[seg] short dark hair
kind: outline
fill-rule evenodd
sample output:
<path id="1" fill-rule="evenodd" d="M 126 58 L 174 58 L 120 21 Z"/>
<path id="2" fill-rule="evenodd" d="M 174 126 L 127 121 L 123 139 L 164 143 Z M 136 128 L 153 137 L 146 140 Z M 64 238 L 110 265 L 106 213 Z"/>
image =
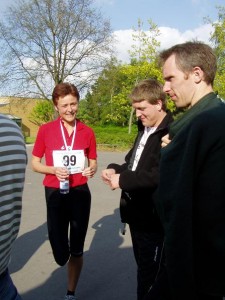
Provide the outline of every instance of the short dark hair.
<path id="1" fill-rule="evenodd" d="M 175 45 L 167 49 L 162 51 L 159 55 L 159 62 L 160 66 L 163 66 L 165 62 L 171 55 L 175 55 L 175 59 L 177 67 L 183 72 L 188 74 L 192 71 L 194 67 L 200 67 L 204 73 L 204 79 L 207 84 L 213 84 L 217 69 L 217 61 L 216 56 L 212 48 L 208 45 L 202 42 L 196 41 L 194 42 L 188 42 L 180 44 Z"/>
<path id="2" fill-rule="evenodd" d="M 77 88 L 74 84 L 63 82 L 65 83 L 60 83 L 56 85 L 54 89 L 52 94 L 52 98 L 54 105 L 57 105 L 58 100 L 61 96 L 62 97 L 69 95 L 72 95 L 76 97 L 79 102 L 80 96 Z"/>

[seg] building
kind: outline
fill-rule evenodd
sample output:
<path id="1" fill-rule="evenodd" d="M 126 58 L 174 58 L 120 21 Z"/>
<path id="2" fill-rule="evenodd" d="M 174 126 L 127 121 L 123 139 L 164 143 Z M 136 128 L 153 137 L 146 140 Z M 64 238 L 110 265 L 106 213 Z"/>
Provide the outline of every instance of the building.
<path id="1" fill-rule="evenodd" d="M 3 114 L 8 115 L 8 117 L 12 119 L 20 126 L 23 133 L 25 137 L 36 137 L 37 132 L 39 127 L 38 125 L 34 124 L 30 118 L 30 115 L 33 109 L 37 103 L 40 99 L 29 98 L 17 97 L 0 97 L 0 113 Z"/>

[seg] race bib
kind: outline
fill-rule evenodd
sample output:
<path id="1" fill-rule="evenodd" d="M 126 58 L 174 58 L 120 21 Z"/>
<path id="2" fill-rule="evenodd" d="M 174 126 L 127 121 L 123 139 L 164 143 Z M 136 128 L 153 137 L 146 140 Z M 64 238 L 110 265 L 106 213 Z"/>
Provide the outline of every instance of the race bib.
<path id="1" fill-rule="evenodd" d="M 69 170 L 70 174 L 81 173 L 82 173 L 85 166 L 85 158 L 84 151 L 82 150 L 73 150 L 69 151 L 63 150 L 54 150 L 53 153 L 53 163 L 55 167 L 65 167 Z"/>

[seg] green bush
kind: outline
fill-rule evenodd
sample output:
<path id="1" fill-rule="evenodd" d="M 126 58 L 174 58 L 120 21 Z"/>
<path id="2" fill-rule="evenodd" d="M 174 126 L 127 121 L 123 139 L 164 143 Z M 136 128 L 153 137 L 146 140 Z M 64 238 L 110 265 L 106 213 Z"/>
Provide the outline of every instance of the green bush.
<path id="1" fill-rule="evenodd" d="M 132 145 L 134 141 L 135 137 L 137 133 L 137 128 L 135 125 L 133 126 L 130 135 L 128 132 L 128 127 L 124 127 L 114 126 L 110 125 L 112 126 L 94 126 L 92 127 L 94 131 L 96 136 L 96 140 L 99 147 L 100 148 L 111 148 L 120 150 L 124 150 L 130 148 Z"/>
<path id="2" fill-rule="evenodd" d="M 94 130 L 98 147 L 99 150 L 108 150 L 106 149 L 113 150 L 125 150 L 129 149 L 132 145 L 136 136 L 137 132 L 137 128 L 134 124 L 129 135 L 128 131 L 128 127 L 124 127 L 114 126 L 110 125 L 112 126 L 89 126 Z M 35 137 L 25 137 L 25 140 L 27 144 L 31 144 L 35 142 Z"/>

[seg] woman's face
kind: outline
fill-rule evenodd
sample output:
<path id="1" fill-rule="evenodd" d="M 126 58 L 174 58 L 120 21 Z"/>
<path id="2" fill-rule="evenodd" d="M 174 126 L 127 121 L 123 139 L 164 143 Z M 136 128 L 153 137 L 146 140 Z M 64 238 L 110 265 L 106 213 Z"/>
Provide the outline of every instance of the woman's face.
<path id="1" fill-rule="evenodd" d="M 78 110 L 79 102 L 77 98 L 77 97 L 74 96 L 70 94 L 59 98 L 56 106 L 55 107 L 56 111 L 58 111 L 59 115 L 62 119 L 65 122 L 69 124 L 73 124 L 76 118 L 76 117 Z"/>

